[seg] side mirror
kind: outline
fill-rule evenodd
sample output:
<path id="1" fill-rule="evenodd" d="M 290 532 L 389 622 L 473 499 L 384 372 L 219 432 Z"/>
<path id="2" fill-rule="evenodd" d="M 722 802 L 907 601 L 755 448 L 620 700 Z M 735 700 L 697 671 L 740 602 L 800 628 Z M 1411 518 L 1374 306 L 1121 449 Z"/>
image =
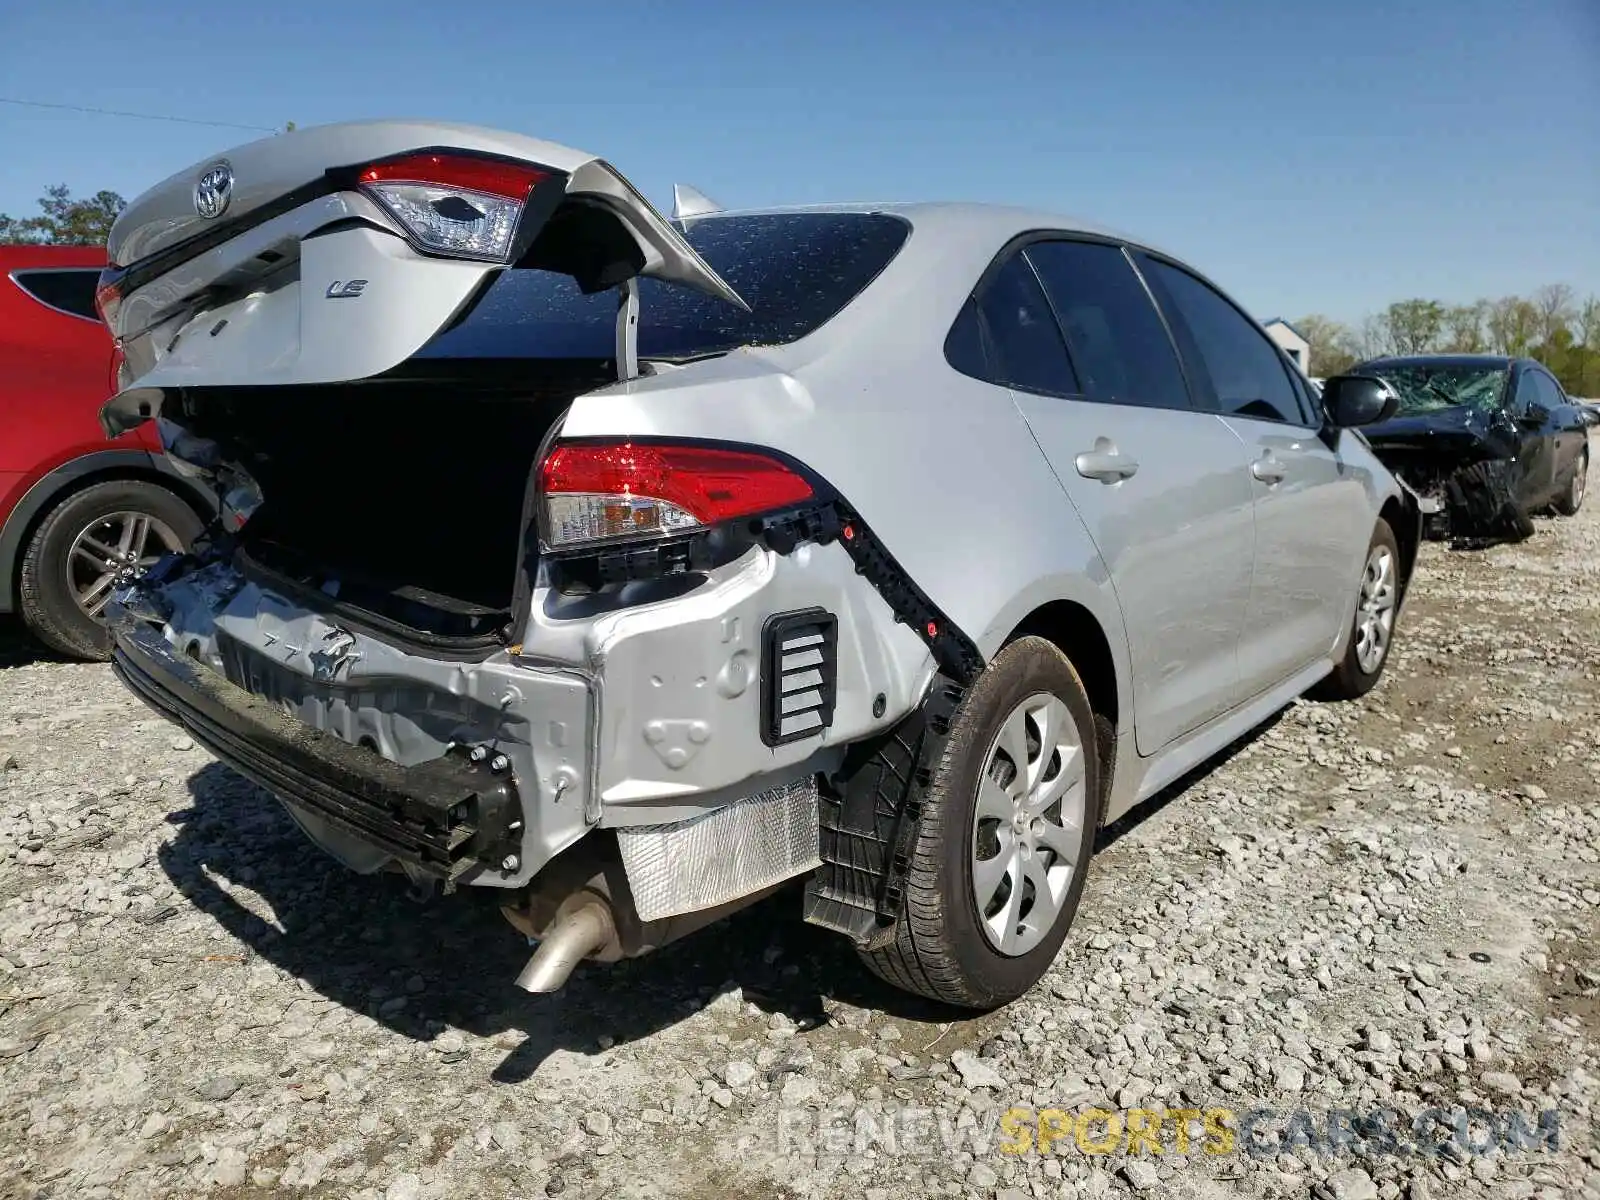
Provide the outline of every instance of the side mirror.
<path id="1" fill-rule="evenodd" d="M 1341 375 L 1326 379 L 1322 391 L 1323 404 L 1331 423 L 1337 428 L 1348 428 L 1377 423 L 1389 419 L 1398 409 L 1400 396 L 1388 382 L 1376 376 L 1356 375 Z"/>

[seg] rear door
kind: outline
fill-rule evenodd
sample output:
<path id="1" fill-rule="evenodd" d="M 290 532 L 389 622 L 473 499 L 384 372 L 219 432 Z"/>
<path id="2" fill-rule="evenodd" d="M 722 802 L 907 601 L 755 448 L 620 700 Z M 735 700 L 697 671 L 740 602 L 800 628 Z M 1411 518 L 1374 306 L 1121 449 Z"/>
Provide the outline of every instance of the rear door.
<path id="1" fill-rule="evenodd" d="M 1097 544 L 1122 608 L 1132 662 L 1136 736 L 1139 752 L 1148 755 L 1233 706 L 1240 698 L 1236 650 L 1248 595 L 1255 540 L 1247 462 L 1241 442 L 1215 415 L 1194 410 L 1169 334 L 1123 250 L 1112 243 L 1064 238 L 1039 239 L 1014 252 L 993 274 L 981 297 L 981 313 L 994 360 L 1049 461 Z"/>
<path id="2" fill-rule="evenodd" d="M 1372 528 L 1371 504 L 1362 481 L 1318 436 L 1323 421 L 1306 390 L 1299 388 L 1280 350 L 1254 322 L 1211 285 L 1174 263 L 1144 253 L 1139 263 L 1179 336 L 1192 379 L 1219 410 L 1222 419 L 1249 448 L 1248 476 L 1255 499 L 1256 561 L 1238 660 L 1243 686 L 1251 696 L 1267 690 L 1328 655 L 1349 617 Z"/>
<path id="3" fill-rule="evenodd" d="M 587 292 L 604 291 L 640 274 L 695 288 L 739 306 L 743 302 L 627 180 L 595 155 L 533 138 L 444 123 L 376 121 L 314 127 L 250 143 L 182 171 L 135 199 L 115 223 L 108 244 L 112 265 L 101 280 L 102 311 L 125 355 L 127 383 L 133 390 L 108 405 L 108 425 L 131 425 L 154 410 L 164 389 L 191 386 L 267 386 L 342 382 L 374 376 L 399 364 L 463 315 L 503 269 L 529 265 L 572 275 Z"/>

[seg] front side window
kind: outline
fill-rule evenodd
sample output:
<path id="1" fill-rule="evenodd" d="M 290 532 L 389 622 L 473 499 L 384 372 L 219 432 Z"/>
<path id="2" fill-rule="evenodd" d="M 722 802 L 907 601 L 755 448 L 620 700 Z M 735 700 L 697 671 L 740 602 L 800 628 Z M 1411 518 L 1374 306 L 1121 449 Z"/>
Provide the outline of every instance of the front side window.
<path id="1" fill-rule="evenodd" d="M 1044 285 L 1067 340 L 1069 351 L 1086 396 L 1094 401 L 1180 410 L 1189 406 L 1188 392 L 1177 354 L 1156 309 L 1120 247 L 1103 243 L 1061 240 L 1032 243 L 1025 251 Z"/>
<path id="2" fill-rule="evenodd" d="M 1300 425 L 1311 424 L 1310 415 L 1304 412 L 1276 344 L 1218 292 L 1189 273 L 1163 261 L 1148 258 L 1144 260 L 1147 277 L 1169 310 L 1169 317 L 1183 321 L 1192 336 L 1192 344 L 1213 387 L 1220 413 Z"/>
<path id="3" fill-rule="evenodd" d="M 1557 381 L 1551 376 L 1542 371 L 1534 371 L 1540 402 L 1548 409 L 1552 410 L 1566 403 L 1565 397 Z"/>

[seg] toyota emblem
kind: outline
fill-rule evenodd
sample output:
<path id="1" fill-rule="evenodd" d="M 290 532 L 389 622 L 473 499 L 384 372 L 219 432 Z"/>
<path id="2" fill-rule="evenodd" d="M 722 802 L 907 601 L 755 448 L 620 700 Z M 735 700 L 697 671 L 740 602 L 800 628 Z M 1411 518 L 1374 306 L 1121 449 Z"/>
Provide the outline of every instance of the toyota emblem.
<path id="1" fill-rule="evenodd" d="M 233 176 L 231 166 L 225 162 L 220 162 L 204 170 L 197 181 L 194 190 L 194 207 L 200 217 L 210 219 L 220 216 L 227 208 L 231 199 Z"/>

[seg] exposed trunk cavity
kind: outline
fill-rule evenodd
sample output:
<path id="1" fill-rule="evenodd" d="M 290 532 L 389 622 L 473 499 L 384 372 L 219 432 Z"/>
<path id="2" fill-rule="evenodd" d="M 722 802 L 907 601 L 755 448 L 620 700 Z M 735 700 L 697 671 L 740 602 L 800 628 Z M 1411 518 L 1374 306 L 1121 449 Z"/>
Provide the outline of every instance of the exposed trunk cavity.
<path id="1" fill-rule="evenodd" d="M 615 365 L 607 361 L 454 361 L 406 364 L 406 375 L 352 384 L 263 389 L 198 389 L 167 400 L 165 414 L 194 436 L 216 442 L 222 460 L 247 472 L 259 488 L 262 501 L 237 534 L 236 564 L 248 575 L 282 590 L 318 593 L 319 605 L 427 644 L 491 645 L 510 627 L 519 578 L 535 568 L 525 506 L 539 445 L 576 395 L 614 381 Z"/>

